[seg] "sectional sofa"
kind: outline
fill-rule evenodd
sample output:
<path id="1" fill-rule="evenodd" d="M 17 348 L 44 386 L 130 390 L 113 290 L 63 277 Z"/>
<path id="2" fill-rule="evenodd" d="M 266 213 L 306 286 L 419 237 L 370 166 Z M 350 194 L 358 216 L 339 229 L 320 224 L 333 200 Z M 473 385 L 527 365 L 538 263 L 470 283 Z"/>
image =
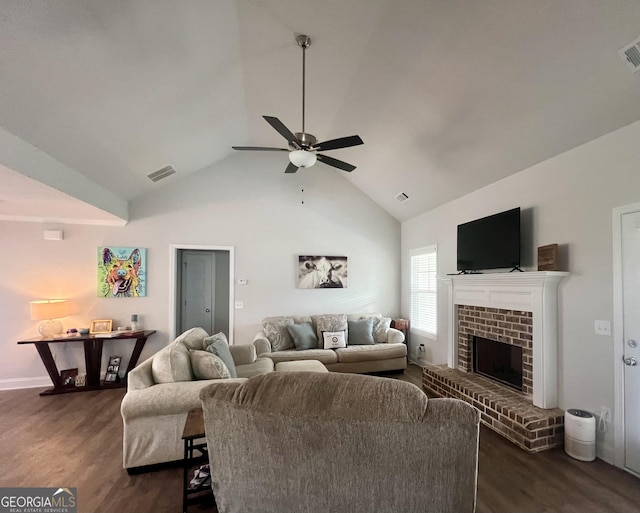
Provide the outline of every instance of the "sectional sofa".
<path id="1" fill-rule="evenodd" d="M 206 348 L 217 335 L 211 337 L 203 328 L 193 328 L 180 335 L 174 341 L 129 372 L 127 379 L 127 391 L 121 404 L 121 413 L 123 420 L 123 466 L 132 474 L 149 466 L 183 459 L 183 443 L 181 438 L 188 411 L 201 407 L 200 391 L 208 385 L 218 386 L 224 383 L 241 383 L 254 376 L 282 370 L 325 370 L 315 362 L 321 362 L 328 370 L 359 373 L 405 369 L 406 365 L 406 350 L 403 333 L 388 327 L 391 320 L 375 315 L 287 317 L 265 319 L 263 326 L 271 338 L 263 332 L 250 344 L 228 346 L 237 377 L 231 377 L 219 370 L 212 369 L 213 373 L 202 369 L 201 358 L 207 359 Z M 377 331 L 372 328 L 371 335 L 374 339 L 371 344 L 349 346 L 335 350 L 314 348 L 295 350 L 295 344 L 286 327 L 293 324 L 310 329 L 302 323 L 311 323 L 313 329 L 352 327 L 351 342 L 356 341 L 356 332 L 360 326 L 376 326 Z M 371 321 L 357 323 L 363 318 Z"/>
<path id="2" fill-rule="evenodd" d="M 307 316 L 282 316 L 265 318 L 262 322 L 263 328 L 255 337 L 253 341 L 259 360 L 268 359 L 275 363 L 299 360 L 317 360 L 324 364 L 328 370 L 336 372 L 363 373 L 403 370 L 407 365 L 407 351 L 403 333 L 390 327 L 391 319 L 384 317 L 379 313 L 370 314 L 327 314 Z M 344 332 L 344 347 L 325 350 L 323 336 L 326 332 L 335 333 Z M 298 337 L 298 332 L 308 335 Z"/>
<path id="3" fill-rule="evenodd" d="M 209 334 L 203 328 L 194 328 L 182 334 L 167 346 L 129 372 L 127 379 L 127 391 L 121 404 L 121 413 L 123 420 L 123 466 L 131 473 L 142 469 L 146 466 L 183 459 L 182 434 L 188 411 L 201 407 L 199 391 L 210 384 L 242 382 L 253 376 L 274 371 L 274 363 L 267 359 L 258 359 L 253 345 L 229 345 L 238 378 L 216 379 L 199 379 L 194 375 L 193 356 L 196 351 L 205 351 Z"/>

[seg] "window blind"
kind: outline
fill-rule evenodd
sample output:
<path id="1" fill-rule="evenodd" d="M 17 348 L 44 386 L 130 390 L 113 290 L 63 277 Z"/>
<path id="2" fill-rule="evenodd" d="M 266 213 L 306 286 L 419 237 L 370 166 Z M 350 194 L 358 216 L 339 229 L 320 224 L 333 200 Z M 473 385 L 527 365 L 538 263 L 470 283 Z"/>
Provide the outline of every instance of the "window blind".
<path id="1" fill-rule="evenodd" d="M 435 245 L 411 251 L 411 310 L 410 319 L 412 328 L 432 334 L 437 334 L 437 249 Z"/>

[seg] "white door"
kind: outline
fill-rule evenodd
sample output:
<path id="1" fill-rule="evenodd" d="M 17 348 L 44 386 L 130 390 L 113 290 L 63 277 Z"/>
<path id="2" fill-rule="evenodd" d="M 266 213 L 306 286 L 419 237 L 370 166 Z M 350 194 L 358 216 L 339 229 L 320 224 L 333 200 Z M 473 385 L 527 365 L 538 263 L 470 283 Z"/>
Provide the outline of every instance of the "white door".
<path id="1" fill-rule="evenodd" d="M 203 327 L 209 334 L 213 334 L 213 324 L 215 305 L 214 289 L 215 271 L 215 256 L 212 252 L 202 251 L 184 251 L 182 255 L 181 306 L 182 311 L 180 333 L 194 327 Z"/>
<path id="2" fill-rule="evenodd" d="M 640 475 L 640 211 L 622 215 L 622 277 L 623 309 L 624 363 L 623 367 L 624 385 L 624 439 L 625 467 Z"/>

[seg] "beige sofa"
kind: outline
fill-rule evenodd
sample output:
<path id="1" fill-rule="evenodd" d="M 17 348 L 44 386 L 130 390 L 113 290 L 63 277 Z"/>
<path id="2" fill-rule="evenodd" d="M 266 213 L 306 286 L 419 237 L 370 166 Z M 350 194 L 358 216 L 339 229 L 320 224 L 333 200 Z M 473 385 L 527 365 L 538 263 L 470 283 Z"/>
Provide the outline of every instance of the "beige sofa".
<path id="1" fill-rule="evenodd" d="M 127 391 L 121 404 L 121 412 L 124 427 L 123 440 L 123 465 L 128 471 L 143 470 L 146 466 L 183 459 L 183 445 L 181 437 L 188 411 L 201 406 L 199 396 L 200 390 L 209 385 L 220 383 L 241 383 L 253 376 L 274 371 L 274 363 L 268 359 L 257 359 L 254 345 L 233 345 L 229 347 L 239 377 L 229 379 L 195 380 L 190 355 L 192 351 L 205 349 L 204 341 L 209 335 L 201 328 L 194 328 L 179 336 L 170 344 L 136 367 L 127 376 Z"/>
<path id="2" fill-rule="evenodd" d="M 475 509 L 479 434 L 479 411 L 458 399 L 430 399 L 417 387 L 409 383 L 380 377 L 332 373 L 276 373 L 253 377 L 244 383 L 224 383 L 220 386 L 205 387 L 201 393 L 209 453 L 213 455 L 210 462 L 212 485 L 219 512 L 270 512 L 341 513 L 397 512 L 408 513 L 471 513 Z"/>
<path id="3" fill-rule="evenodd" d="M 253 341 L 259 360 L 270 359 L 276 364 L 280 362 L 300 360 L 317 360 L 324 364 L 328 370 L 335 372 L 364 373 L 403 370 L 407 365 L 407 351 L 403 333 L 389 327 L 391 320 L 378 313 L 372 314 L 328 314 L 308 316 L 282 316 L 265 318 L 262 322 L 263 328 L 255 337 Z M 371 319 L 373 326 L 373 338 L 375 343 L 370 345 L 347 345 L 347 347 L 336 349 L 297 349 L 287 326 L 293 324 L 310 323 L 319 341 L 323 338 L 321 334 L 326 328 L 341 330 L 346 328 L 348 344 L 348 327 L 351 322 L 364 320 Z"/>

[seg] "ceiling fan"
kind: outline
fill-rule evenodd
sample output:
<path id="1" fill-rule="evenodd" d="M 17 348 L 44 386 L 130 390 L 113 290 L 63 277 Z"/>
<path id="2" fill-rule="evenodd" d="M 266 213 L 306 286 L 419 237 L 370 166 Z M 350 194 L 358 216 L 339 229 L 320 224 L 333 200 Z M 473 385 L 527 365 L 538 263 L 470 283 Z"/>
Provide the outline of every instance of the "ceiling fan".
<path id="1" fill-rule="evenodd" d="M 362 139 L 357 135 L 334 139 L 318 143 L 315 136 L 305 132 L 305 62 L 306 50 L 311 44 L 311 39 L 305 35 L 297 35 L 296 42 L 303 49 L 302 70 L 302 132 L 292 133 L 278 118 L 271 116 L 262 116 L 268 123 L 288 141 L 289 149 L 281 148 L 237 146 L 231 147 L 236 150 L 265 151 L 288 151 L 290 162 L 284 173 L 295 173 L 300 167 L 305 168 L 313 166 L 317 160 L 329 165 L 347 172 L 353 171 L 357 167 L 343 161 L 318 153 L 318 151 L 334 150 L 363 144 Z"/>

